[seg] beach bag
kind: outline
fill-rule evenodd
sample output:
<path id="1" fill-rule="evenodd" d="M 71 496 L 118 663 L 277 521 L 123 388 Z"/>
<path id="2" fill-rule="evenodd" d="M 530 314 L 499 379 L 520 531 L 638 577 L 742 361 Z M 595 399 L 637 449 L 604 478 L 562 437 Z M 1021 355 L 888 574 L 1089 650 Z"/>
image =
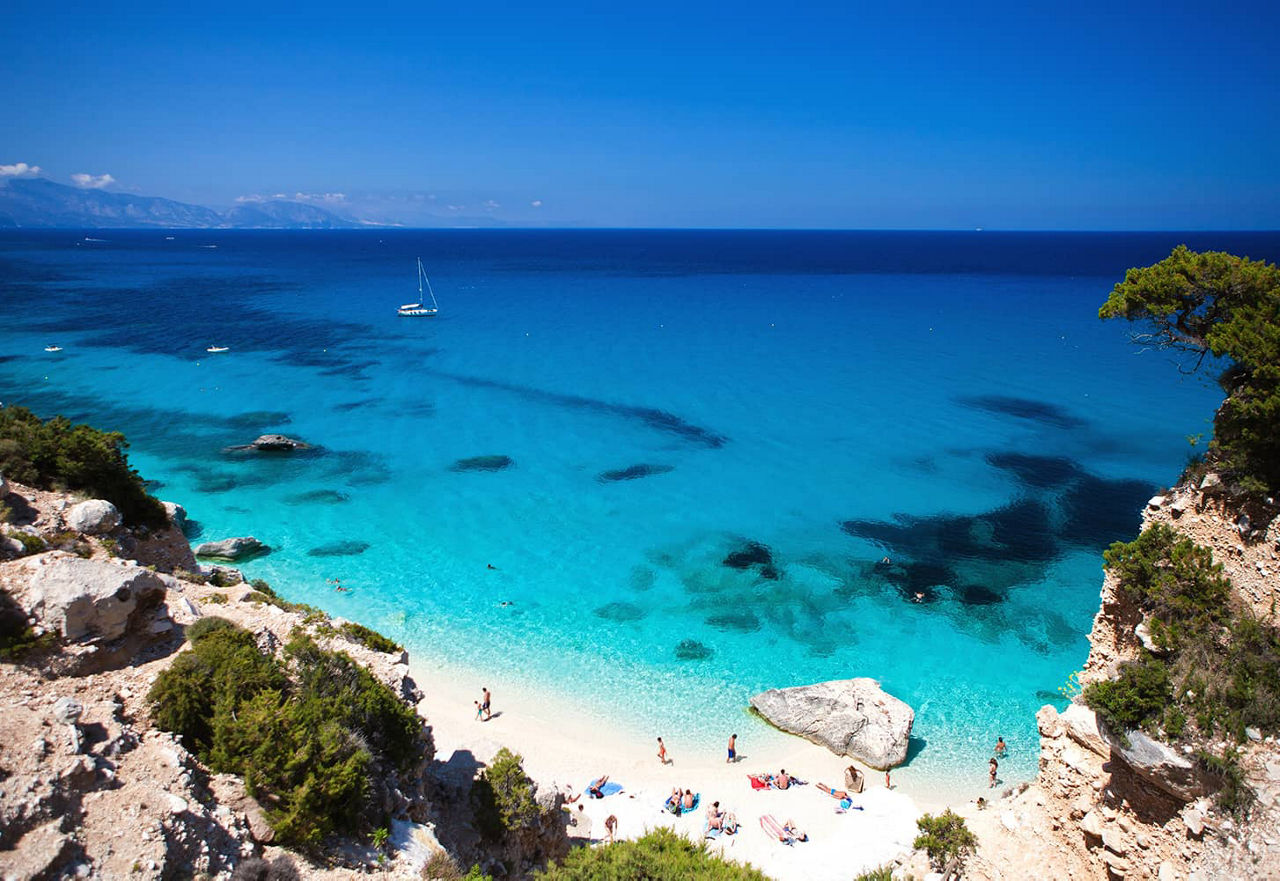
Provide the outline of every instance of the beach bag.
<path id="1" fill-rule="evenodd" d="M 845 784 L 845 788 L 849 791 L 855 793 L 860 793 L 864 790 L 865 780 L 864 775 L 854 766 L 848 766 L 844 774 Z"/>

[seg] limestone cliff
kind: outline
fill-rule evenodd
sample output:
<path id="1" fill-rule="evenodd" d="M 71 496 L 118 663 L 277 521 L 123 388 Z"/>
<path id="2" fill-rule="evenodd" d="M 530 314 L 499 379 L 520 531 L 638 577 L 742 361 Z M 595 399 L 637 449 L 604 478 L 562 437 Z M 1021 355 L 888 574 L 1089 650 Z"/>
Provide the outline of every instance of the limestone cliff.
<path id="1" fill-rule="evenodd" d="M 1040 770 L 1034 782 L 1003 794 L 983 808 L 971 804 L 964 812 L 980 843 L 965 876 L 992 879 L 1054 878 L 1075 879 L 1270 879 L 1280 878 L 1280 746 L 1270 737 L 1250 741 L 1241 764 L 1259 799 L 1246 825 L 1214 810 L 1209 798 L 1199 797 L 1193 764 L 1183 751 L 1135 739 L 1126 750 L 1099 728 L 1094 713 L 1078 700 L 1061 713 L 1046 705 L 1037 716 L 1041 740 Z M 1264 510 L 1245 510 L 1221 493 L 1217 478 L 1210 474 L 1199 484 L 1185 484 L 1151 500 L 1144 514 L 1144 526 L 1161 521 L 1213 551 L 1215 560 L 1222 562 L 1238 597 L 1264 619 L 1274 622 L 1280 591 L 1280 519 L 1268 519 Z M 1110 575 L 1103 582 L 1100 607 L 1090 635 L 1091 651 L 1080 677 L 1081 686 L 1112 676 L 1119 664 L 1136 656 L 1144 638 L 1141 613 L 1120 596 Z"/>

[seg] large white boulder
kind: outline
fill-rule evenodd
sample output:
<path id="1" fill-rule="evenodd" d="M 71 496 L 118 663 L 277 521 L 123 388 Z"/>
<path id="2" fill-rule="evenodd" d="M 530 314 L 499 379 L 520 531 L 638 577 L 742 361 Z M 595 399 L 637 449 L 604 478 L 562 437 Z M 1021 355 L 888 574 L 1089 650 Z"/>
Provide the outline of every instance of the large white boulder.
<path id="1" fill-rule="evenodd" d="M 181 505 L 177 503 L 166 501 L 160 501 L 171 524 L 181 530 L 185 528 L 188 515 L 186 509 Z"/>
<path id="2" fill-rule="evenodd" d="M 92 499 L 77 504 L 71 507 L 66 515 L 66 521 L 70 528 L 80 533 L 93 535 L 107 533 L 119 526 L 122 519 L 119 511 L 111 502 L 100 499 Z"/>
<path id="3" fill-rule="evenodd" d="M 9 591 L 25 611 L 48 630 L 55 630 L 68 640 L 100 639 L 113 640 L 125 634 L 130 617 L 141 604 L 164 593 L 164 581 L 156 573 L 128 562 L 119 560 L 86 559 L 62 552 L 50 552 L 13 563 L 8 573 Z"/>
<path id="4" fill-rule="evenodd" d="M 1108 730 L 1105 725 L 1099 725 L 1099 730 L 1110 744 L 1113 758 L 1117 758 L 1131 769 L 1135 775 L 1180 801 L 1189 802 L 1214 792 L 1221 787 L 1221 780 L 1215 778 L 1191 759 L 1169 746 L 1139 731 L 1131 730 L 1123 738 Z"/>
<path id="5" fill-rule="evenodd" d="M 905 762 L 915 712 L 904 702 L 884 692 L 875 680 L 868 678 L 854 678 L 783 689 L 774 689 L 755 695 L 750 701 L 752 707 L 779 729 L 802 736 L 839 754 L 854 757 L 877 769 L 886 769 Z"/>

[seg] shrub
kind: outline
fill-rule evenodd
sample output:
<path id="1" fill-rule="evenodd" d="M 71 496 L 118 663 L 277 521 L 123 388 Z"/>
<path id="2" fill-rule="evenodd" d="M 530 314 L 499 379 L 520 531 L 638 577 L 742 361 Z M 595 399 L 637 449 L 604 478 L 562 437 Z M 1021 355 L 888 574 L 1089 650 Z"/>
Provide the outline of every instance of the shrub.
<path id="1" fill-rule="evenodd" d="M 1236 750 L 1229 750 L 1222 758 L 1202 750 L 1197 752 L 1197 761 L 1200 767 L 1221 780 L 1222 785 L 1215 795 L 1215 803 L 1219 808 L 1228 812 L 1241 819 L 1246 819 L 1257 797 L 1254 791 L 1246 784 L 1244 772 L 1239 763 Z"/>
<path id="2" fill-rule="evenodd" d="M 377 652 L 388 653 L 397 653 L 403 651 L 403 647 L 392 640 L 369 628 L 354 622 L 344 622 L 339 629 L 340 634 L 347 638 Z"/>
<path id="3" fill-rule="evenodd" d="M 376 754 L 405 767 L 416 754 L 421 722 L 388 688 L 344 654 L 325 652 L 306 636 L 293 639 L 286 648 L 289 677 L 284 664 L 258 650 L 253 634 L 221 618 L 203 618 L 187 630 L 193 646 L 158 676 L 149 696 L 156 726 L 182 734 L 187 745 L 214 771 L 243 775 L 247 790 L 262 803 L 280 843 L 315 847 L 336 828 L 349 829 L 359 825 L 370 788 L 370 775 Z"/>
<path id="4" fill-rule="evenodd" d="M 125 450 L 128 445 L 122 434 L 105 432 L 56 416 L 44 422 L 27 408 L 0 406 L 0 472 L 20 482 L 48 489 L 61 488 L 83 491 L 93 496 L 111 501 L 130 524 L 159 528 L 167 524 L 167 516 L 161 503 L 148 494 L 140 476 L 129 467 Z"/>
<path id="5" fill-rule="evenodd" d="M 56 633 L 48 633 L 37 637 L 29 623 L 27 614 L 11 597 L 6 591 L 0 589 L 0 661 L 12 662 L 32 653 L 52 648 L 59 641 Z"/>
<path id="6" fill-rule="evenodd" d="M 201 602 L 222 605 L 229 603 L 226 595 L 218 593 L 214 593 L 201 598 Z"/>
<path id="7" fill-rule="evenodd" d="M 855 877 L 852 881 L 893 881 L 893 867 L 890 865 L 886 865 L 862 873 Z"/>
<path id="8" fill-rule="evenodd" d="M 1164 663 L 1148 656 L 1140 660 L 1121 665 L 1118 678 L 1090 684 L 1084 691 L 1084 699 L 1088 705 L 1111 730 L 1122 736 L 1126 730 L 1145 728 L 1160 717 L 1172 696 L 1168 671 Z"/>
<path id="9" fill-rule="evenodd" d="M 42 537 L 22 531 L 16 531 L 11 533 L 11 537 L 17 540 L 23 545 L 24 553 L 28 555 L 43 552 L 47 547 L 46 543 Z"/>
<path id="10" fill-rule="evenodd" d="M 767 881 L 768 876 L 751 866 L 725 862 L 708 851 L 705 842 L 694 843 L 668 828 L 658 828 L 633 841 L 622 841 L 602 847 L 575 849 L 557 864 L 549 866 L 534 877 L 548 881 L 612 881 L 616 879 L 644 879 L 648 881 L 685 881 L 696 878 L 700 881 Z"/>
<path id="11" fill-rule="evenodd" d="M 539 810 L 534 797 L 534 783 L 525 773 L 521 764 L 523 758 L 503 746 L 472 786 L 472 803 L 478 828 L 482 835 L 491 842 L 500 841 L 508 832 L 534 825 L 538 822 Z"/>
<path id="12" fill-rule="evenodd" d="M 967 827 L 963 818 L 948 809 L 936 817 L 930 814 L 925 814 L 916 821 L 921 834 L 917 836 L 913 843 L 913 848 L 925 850 L 934 868 L 941 871 L 953 860 L 962 864 L 964 860 L 976 847 L 977 839 Z"/>
<path id="13" fill-rule="evenodd" d="M 241 861 L 236 867 L 231 876 L 231 881 L 300 881 L 300 874 L 293 860 L 288 856 L 283 854 L 270 861 L 259 858 L 252 858 Z"/>

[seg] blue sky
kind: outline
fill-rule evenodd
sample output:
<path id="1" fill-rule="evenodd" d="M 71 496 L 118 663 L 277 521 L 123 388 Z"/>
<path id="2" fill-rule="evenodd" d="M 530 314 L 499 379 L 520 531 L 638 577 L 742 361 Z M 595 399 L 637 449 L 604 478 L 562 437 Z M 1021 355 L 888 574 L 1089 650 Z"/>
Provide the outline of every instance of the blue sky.
<path id="1" fill-rule="evenodd" d="M 0 30 L 0 72 L 8 86 L 0 118 L 0 165 L 26 162 L 63 184 L 74 174 L 111 175 L 110 188 L 222 206 L 243 198 L 299 194 L 351 216 L 419 224 L 495 221 L 515 225 L 1042 229 L 1280 228 L 1280 98 L 1280 4 L 1094 3 L 641 3 L 301 4 L 287 11 L 267 4 L 119 5 L 9 2 Z"/>

